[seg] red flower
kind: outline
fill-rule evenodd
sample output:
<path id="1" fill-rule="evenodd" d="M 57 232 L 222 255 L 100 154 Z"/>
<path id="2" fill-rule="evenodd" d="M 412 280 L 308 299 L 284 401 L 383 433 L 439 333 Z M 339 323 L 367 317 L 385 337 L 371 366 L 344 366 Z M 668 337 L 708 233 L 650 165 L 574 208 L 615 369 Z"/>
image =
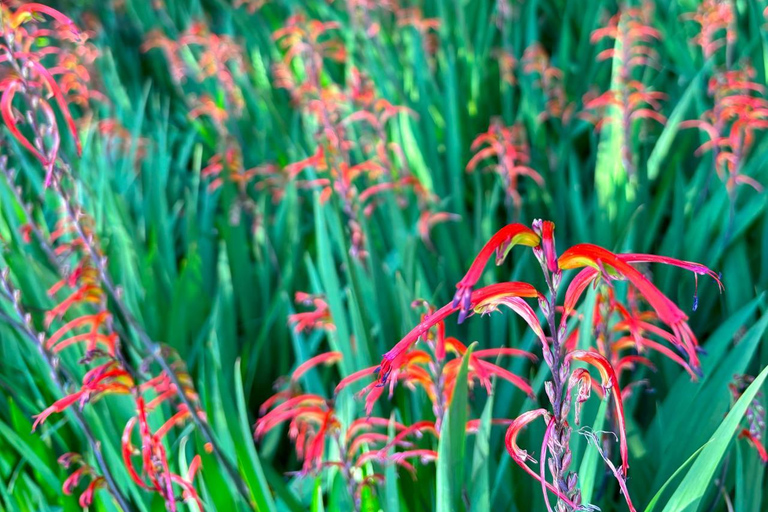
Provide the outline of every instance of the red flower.
<path id="1" fill-rule="evenodd" d="M 599 275 L 606 279 L 624 278 L 628 280 L 655 311 L 660 321 L 668 325 L 673 331 L 675 345 L 684 350 L 688 357 L 691 367 L 698 372 L 700 367 L 697 353 L 698 343 L 687 322 L 688 317 L 647 278 L 629 263 L 656 262 L 682 267 L 692 271 L 696 274 L 710 275 L 720 284 L 718 277 L 709 269 L 699 264 L 658 256 L 633 254 L 617 255 L 600 247 L 589 244 L 579 244 L 570 248 L 559 257 L 558 264 L 561 269 L 573 269 L 587 266 L 592 268 L 581 272 L 571 284 L 566 294 L 566 311 L 572 310 L 576 301 L 589 283 Z"/>
<path id="2" fill-rule="evenodd" d="M 514 461 L 525 471 L 553 493 L 565 503 L 575 509 L 579 506 L 571 501 L 562 493 L 558 489 L 528 467 L 526 461 L 536 462 L 534 458 L 528 454 L 526 450 L 520 448 L 517 444 L 517 437 L 522 429 L 538 417 L 543 417 L 549 426 L 551 415 L 546 409 L 541 408 L 523 413 L 510 424 L 507 430 L 505 438 L 505 445 L 508 452 Z M 545 462 L 543 458 L 540 464 L 544 468 Z"/>
<path id="3" fill-rule="evenodd" d="M 430 315 L 418 325 L 390 350 L 384 355 L 379 368 L 379 386 L 383 386 L 387 381 L 392 370 L 401 366 L 408 350 L 415 342 L 431 328 L 455 312 L 460 310 L 458 303 L 461 299 L 462 305 L 459 321 L 463 320 L 467 316 L 467 312 L 478 304 L 484 312 L 491 301 L 501 302 L 510 297 L 538 297 L 538 292 L 531 284 L 519 282 L 507 282 L 488 286 L 465 295 L 461 288 L 452 303 L 444 306 Z M 498 245 L 506 243 L 509 248 L 514 244 L 509 236 L 499 237 Z M 494 251 L 493 246 L 488 253 Z M 479 268 L 478 273 L 483 269 Z"/>
<path id="4" fill-rule="evenodd" d="M 496 255 L 495 260 L 497 265 L 501 264 L 512 247 L 519 244 L 534 247 L 540 243 L 540 237 L 532 230 L 521 224 L 509 224 L 495 233 L 483 247 L 476 257 L 466 274 L 456 285 L 457 290 L 452 303 L 453 307 L 461 305 L 461 313 L 459 319 L 460 324 L 469 312 L 472 300 L 472 291 L 475 285 L 479 280 L 486 265 L 491 256 L 495 251 Z"/>
<path id="5" fill-rule="evenodd" d="M 595 352 L 581 350 L 577 350 L 570 353 L 567 357 L 579 361 L 583 361 L 597 368 L 601 375 L 602 379 L 602 385 L 605 392 L 610 391 L 613 395 L 619 427 L 620 444 L 623 473 L 626 476 L 629 467 L 628 462 L 628 451 L 624 416 L 623 403 L 621 395 L 621 391 L 615 371 L 606 358 Z"/>
<path id="6" fill-rule="evenodd" d="M 83 377 L 81 389 L 58 400 L 39 414 L 34 416 L 33 431 L 52 414 L 62 412 L 74 404 L 79 402 L 80 406 L 89 401 L 94 401 L 106 394 L 129 394 L 134 385 L 131 375 L 114 361 L 110 361 L 88 371 Z"/>

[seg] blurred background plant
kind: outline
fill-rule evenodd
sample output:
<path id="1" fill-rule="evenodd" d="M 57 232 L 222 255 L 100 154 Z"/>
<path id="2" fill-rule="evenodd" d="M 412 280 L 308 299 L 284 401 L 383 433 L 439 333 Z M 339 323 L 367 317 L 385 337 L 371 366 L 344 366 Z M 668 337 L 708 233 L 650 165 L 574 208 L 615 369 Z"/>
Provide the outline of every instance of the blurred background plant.
<path id="1" fill-rule="evenodd" d="M 631 477 L 625 481 L 637 510 L 765 510 L 764 423 L 765 297 L 768 272 L 766 85 L 768 46 L 764 8 L 756 1 L 655 2 L 478 0 L 474 2 L 137 0 L 55 2 L 55 11 L 6 0 L 2 4 L 0 239 L 0 509 L 13 510 L 153 510 L 166 508 L 220 510 L 547 510 L 541 493 L 507 453 L 500 425 L 547 402 L 548 368 L 512 354 L 539 353 L 540 337 L 524 319 L 507 314 L 459 324 L 451 319 L 425 334 L 392 388 L 375 388 L 383 397 L 367 403 L 358 392 L 375 381 L 380 358 L 422 320 L 417 304 L 449 304 L 459 281 L 490 236 L 512 221 L 554 220 L 560 248 L 591 242 L 618 253 L 648 253 L 698 262 L 721 273 L 724 294 L 709 280 L 680 279 L 680 269 L 642 268 L 687 315 L 701 346 L 701 379 L 679 354 L 647 339 L 642 355 L 631 349 L 636 323 L 649 321 L 630 289 L 587 289 L 577 312 L 584 328 L 569 343 L 594 347 L 633 383 L 622 389 Z M 616 480 L 599 456 L 614 427 L 604 401 L 594 398 L 581 404 L 582 429 L 572 432 L 570 448 L 582 501 L 610 511 L 627 509 Z M 519 280 L 546 288 L 531 251 L 515 251 L 510 264 L 487 270 L 478 285 Z M 519 446 L 539 447 L 548 425 L 532 422 L 518 435 Z M 169 391 L 149 420 L 141 419 L 141 407 Z M 90 370 L 108 364 L 111 394 Z M 58 331 L 78 319 L 89 331 Z M 32 434 L 34 415 L 52 413 Z"/>

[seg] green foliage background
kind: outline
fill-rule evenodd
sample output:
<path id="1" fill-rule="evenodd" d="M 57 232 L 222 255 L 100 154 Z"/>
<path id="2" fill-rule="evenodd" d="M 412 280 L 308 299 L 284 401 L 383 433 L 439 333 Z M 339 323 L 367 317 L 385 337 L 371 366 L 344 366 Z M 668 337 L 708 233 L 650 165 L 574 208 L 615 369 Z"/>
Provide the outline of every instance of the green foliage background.
<path id="1" fill-rule="evenodd" d="M 711 106 L 706 84 L 712 68 L 689 41 L 698 29 L 679 15 L 694 10 L 698 2 L 657 0 L 653 24 L 661 32 L 659 72 L 648 73 L 648 85 L 669 95 L 661 111 L 670 118 L 666 126 L 651 124 L 631 142 L 639 161 L 637 184 L 625 185 L 612 131 L 599 134 L 578 118 L 563 126 L 538 120 L 546 99 L 530 78 L 520 73 L 517 87 L 502 85 L 493 49 L 502 46 L 519 58 L 528 45 L 540 40 L 562 71 L 568 99 L 577 103 L 590 88 L 608 89 L 612 64 L 595 62 L 599 50 L 588 38 L 617 7 L 611 0 L 533 0 L 520 3 L 506 41 L 495 24 L 496 2 L 429 0 L 420 4 L 426 17 L 440 17 L 439 46 L 432 67 L 415 32 L 396 28 L 392 15 L 382 17 L 382 34 L 372 39 L 352 27 L 344 3 L 275 1 L 252 15 L 221 0 L 166 0 L 164 9 L 154 9 L 150 1 L 128 0 L 121 7 L 115 2 L 61 2 L 57 7 L 80 23 L 90 16 L 102 25 L 94 40 L 101 50 L 98 80 L 111 102 L 99 115 L 116 117 L 136 136 L 148 139 L 147 153 L 136 161 L 136 144 L 126 153 L 113 150 L 94 129 L 83 134 L 84 156 L 73 164 L 81 182 L 80 199 L 96 221 L 113 276 L 132 310 L 153 337 L 178 350 L 189 366 L 214 431 L 241 471 L 260 510 L 351 510 L 345 488 L 330 477 L 297 479 L 283 474 L 297 468 L 285 430 L 274 432 L 256 446 L 251 435 L 259 404 L 271 394 L 273 381 L 313 355 L 332 348 L 349 354 L 339 368 L 311 371 L 307 390 L 330 395 L 339 377 L 373 364 L 419 320 L 409 303 L 418 297 L 445 304 L 483 242 L 511 219 L 496 176 L 464 173 L 473 137 L 486 130 L 493 115 L 525 125 L 531 142 L 532 165 L 547 180 L 544 190 L 523 182 L 522 222 L 543 218 L 555 221 L 558 248 L 589 241 L 617 251 L 654 253 L 702 263 L 721 272 L 726 292 L 703 280 L 691 324 L 708 352 L 702 360 L 706 377 L 696 383 L 669 361 L 659 361 L 659 372 L 646 375 L 654 392 L 637 394 L 627 404 L 631 467 L 629 485 L 638 509 L 659 510 L 726 510 L 721 491 L 728 492 L 737 512 L 766 511 L 765 471 L 756 452 L 744 441 L 735 441 L 738 406 L 726 419 L 731 404 L 727 385 L 736 373 L 758 374 L 768 363 L 764 292 L 768 279 L 768 211 L 766 194 L 740 187 L 732 220 L 725 185 L 714 176 L 711 156 L 693 156 L 704 139 L 696 130 L 679 130 L 679 121 L 697 118 Z M 139 51 L 150 30 L 158 29 L 171 37 L 201 19 L 216 33 L 231 34 L 247 50 L 248 64 L 237 79 L 247 106 L 237 125 L 246 168 L 265 163 L 284 165 L 314 152 L 313 132 L 284 91 L 273 88 L 270 65 L 282 57 L 270 36 L 295 11 L 323 21 L 339 20 L 352 64 L 370 74 L 381 96 L 414 109 L 419 118 L 397 117 L 390 130 L 403 147 L 412 171 L 441 198 L 441 209 L 461 214 L 463 220 L 435 227 L 431 251 L 415 231 L 419 213 L 414 201 L 403 207 L 390 195 L 364 225 L 370 257 L 365 265 L 349 257 L 349 241 L 336 199 L 322 205 L 318 197 L 288 186 L 280 203 L 265 192 L 251 191 L 260 218 L 239 210 L 240 222 L 232 222 L 239 203 L 232 183 L 211 194 L 199 171 L 221 145 L 210 125 L 188 119 L 189 91 L 222 95 L 209 84 L 174 84 L 161 51 Z M 0 510 L 78 510 L 76 498 L 60 492 L 67 473 L 56 464 L 58 454 L 87 446 L 64 414 L 33 435 L 30 418 L 57 398 L 38 354 L 6 325 L 0 325 Z M 513 464 L 503 447 L 503 432 L 495 429 L 467 442 L 462 495 L 484 505 L 470 510 L 545 510 L 538 486 Z M 41 255 L 20 240 L 20 228 L 26 221 L 4 182 L 0 186 L 0 224 L 5 260 L 34 313 L 50 308 L 44 292 L 54 280 Z M 418 468 L 418 482 L 388 470 L 385 491 L 365 496 L 364 510 L 409 511 L 433 510 L 439 503 L 437 486 L 454 477 L 439 463 Z M 760 1 L 736 0 L 738 37 L 734 54 L 755 66 L 757 83 L 765 84 L 768 43 Z M 496 315 L 449 328 L 460 339 L 489 346 L 534 347 L 534 337 L 510 315 Z M 189 456 L 183 442 L 203 454 L 202 495 L 211 510 L 247 510 L 216 463 L 189 430 L 175 438 L 182 459 Z M 129 476 L 120 468 L 119 437 L 130 406 L 116 398 L 84 408 L 125 490 Z M 287 323 L 296 290 L 326 294 L 336 326 L 335 335 L 293 333 Z M 627 509 L 610 482 L 603 488 L 603 464 L 576 435 L 574 454 L 584 490 L 603 511 Z M 499 385 L 491 401 L 473 400 L 472 416 L 514 417 L 533 405 L 510 387 Z M 692 303 L 694 279 L 678 270 L 654 268 L 654 281 L 688 311 Z M 43 194 L 38 164 L 7 138 L 6 147 L 30 194 Z M 535 259 L 521 252 L 486 278 L 538 281 Z M 385 415 L 395 408 L 402 419 L 419 418 L 430 409 L 424 397 L 399 392 L 377 412 Z M 768 185 L 768 138 L 759 136 L 742 172 Z M 525 372 L 540 393 L 547 372 L 515 362 L 509 368 Z M 135 491 L 129 495 L 138 511 L 157 510 L 163 503 Z M 340 395 L 338 407 L 351 415 L 362 408 L 350 395 Z M 51 219 L 58 203 L 48 194 L 37 220 Z M 116 510 L 107 493 L 101 491 L 93 510 Z M 544 428 L 530 428 L 521 439 L 536 447 Z M 327 79 L 342 82 L 350 67 L 335 66 Z M 598 415 L 598 399 L 584 409 L 588 425 Z M 464 504 L 443 502 L 444 510 L 460 510 Z"/>

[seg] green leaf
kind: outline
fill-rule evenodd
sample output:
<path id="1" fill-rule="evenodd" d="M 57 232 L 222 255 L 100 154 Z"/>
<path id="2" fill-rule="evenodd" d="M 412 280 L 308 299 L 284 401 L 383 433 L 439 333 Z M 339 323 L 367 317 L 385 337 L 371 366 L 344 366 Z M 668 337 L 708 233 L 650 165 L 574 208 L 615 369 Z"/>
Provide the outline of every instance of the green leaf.
<path id="1" fill-rule="evenodd" d="M 663 162 L 672 147 L 676 135 L 679 130 L 679 125 L 688 109 L 690 103 L 695 92 L 699 91 L 703 74 L 708 67 L 711 61 L 707 61 L 707 66 L 700 71 L 687 87 L 681 98 L 677 102 L 662 131 L 648 159 L 647 166 L 648 180 L 655 180 L 658 176 Z"/>
<path id="2" fill-rule="evenodd" d="M 472 343 L 464 355 L 457 377 L 452 401 L 446 413 L 444 421 L 440 431 L 440 438 L 438 446 L 437 473 L 437 512 L 455 512 L 462 509 L 462 492 L 464 484 L 465 450 L 467 413 L 468 387 L 467 383 L 469 363 L 470 358 L 476 343 Z"/>
<path id="3" fill-rule="evenodd" d="M 237 359 L 234 370 L 235 376 L 235 390 L 237 406 L 239 432 L 234 435 L 241 470 L 248 486 L 255 500 L 257 512 L 274 512 L 276 508 L 259 458 L 252 441 L 252 434 L 247 416 L 247 408 L 244 395 L 240 359 Z"/>
<path id="4" fill-rule="evenodd" d="M 384 491 L 384 499 L 387 511 L 396 512 L 400 512 L 400 499 L 398 481 L 397 468 L 395 464 L 390 464 L 385 466 L 384 473 L 385 482 Z M 396 420 L 393 414 L 388 425 L 388 444 L 393 440 L 397 433 L 395 426 Z M 393 445 L 388 451 L 388 456 L 395 452 L 395 448 Z"/>
<path id="5" fill-rule="evenodd" d="M 699 454 L 712 440 L 708 441 L 693 453 L 670 477 L 662 486 L 645 509 L 645 512 L 651 512 L 663 495 L 665 491 L 683 472 L 696 458 Z"/>
<path id="6" fill-rule="evenodd" d="M 321 484 L 322 478 L 317 477 L 315 481 L 314 489 L 312 495 L 312 500 L 310 510 L 312 512 L 323 512 L 325 511 L 323 499 L 323 493 Z"/>
<path id="7" fill-rule="evenodd" d="M 768 367 L 762 370 L 761 372 L 744 392 L 702 450 L 701 455 L 692 466 L 662 512 L 692 512 L 700 509 L 701 502 L 707 490 L 711 487 L 711 483 L 719 464 L 732 440 L 746 411 L 768 375 Z"/>
<path id="8" fill-rule="evenodd" d="M 492 423 L 494 394 L 492 393 L 488 398 L 484 408 L 480 420 L 480 425 L 475 436 L 475 440 L 470 483 L 470 506 L 472 511 L 477 510 L 481 511 L 490 510 L 490 491 L 489 464 L 493 457 L 490 451 L 490 438 Z"/>

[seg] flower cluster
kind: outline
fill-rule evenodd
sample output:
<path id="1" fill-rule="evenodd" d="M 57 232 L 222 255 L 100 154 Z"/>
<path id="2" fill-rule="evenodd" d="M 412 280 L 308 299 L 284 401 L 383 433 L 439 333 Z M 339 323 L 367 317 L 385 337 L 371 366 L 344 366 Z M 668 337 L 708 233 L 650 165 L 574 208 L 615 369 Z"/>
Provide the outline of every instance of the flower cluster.
<path id="1" fill-rule="evenodd" d="M 85 86 L 82 74 L 87 72 L 84 66 L 79 65 L 77 53 L 66 50 L 70 44 L 83 45 L 85 36 L 74 25 L 72 21 L 55 9 L 36 3 L 27 3 L 13 10 L 4 4 L 0 8 L 0 28 L 2 35 L 0 42 L 0 63 L 5 77 L 0 83 L 0 112 L 4 123 L 14 138 L 42 164 L 46 172 L 46 187 L 50 184 L 54 166 L 57 161 L 61 142 L 57 119 L 49 98 L 54 100 L 65 121 L 79 154 L 81 149 L 76 126 L 69 109 L 69 102 L 61 85 L 78 103 L 89 99 L 89 89 Z M 55 23 L 53 30 L 39 25 L 39 20 L 42 15 L 52 18 Z M 22 131 L 24 126 L 35 134 L 31 141 Z M 53 40 L 61 41 L 60 45 L 44 44 Z M 60 76 L 58 82 L 54 75 Z"/>
<path id="2" fill-rule="evenodd" d="M 254 436 L 258 440 L 283 423 L 288 422 L 288 430 L 298 458 L 302 463 L 301 475 L 317 474 L 323 471 L 332 469 L 340 472 L 353 499 L 354 510 L 360 510 L 362 489 L 367 488 L 375 490 L 383 477 L 380 469 L 389 464 L 394 464 L 407 470 L 415 477 L 415 468 L 410 461 L 415 459 L 425 463 L 436 459 L 437 454 L 434 450 L 415 447 L 414 440 L 422 437 L 425 432 L 436 434 L 433 422 L 419 422 L 407 427 L 393 420 L 369 415 L 344 423 L 337 414 L 334 401 L 315 394 L 305 393 L 300 383 L 303 375 L 320 365 L 330 365 L 339 362 L 343 356 L 337 352 L 327 352 L 311 358 L 298 366 L 289 377 L 278 381 L 276 393 L 263 403 L 259 411 L 260 417 L 256 423 Z M 391 427 L 395 430 L 391 437 L 387 432 Z"/>
<path id="3" fill-rule="evenodd" d="M 684 121 L 679 125 L 683 128 L 694 127 L 700 129 L 709 139 L 696 150 L 697 155 L 709 150 L 713 153 L 716 171 L 725 184 L 733 201 L 736 186 L 746 184 L 759 192 L 764 189 L 757 181 L 742 172 L 742 167 L 755 140 L 755 131 L 768 128 L 768 102 L 763 95 L 765 91 L 763 86 L 754 82 L 754 70 L 748 66 L 743 69 L 717 72 L 710 80 L 708 90 L 714 101 L 712 109 L 705 111 L 699 119 Z"/>
<path id="4" fill-rule="evenodd" d="M 425 463 L 435 460 L 438 455 L 434 446 L 424 442 L 424 433 L 438 443 L 446 414 L 452 403 L 460 366 L 468 350 L 460 340 L 446 335 L 445 318 L 460 308 L 450 305 L 437 311 L 425 301 L 419 300 L 411 304 L 415 308 L 424 308 L 421 322 L 403 342 L 402 353 L 391 365 L 384 368 L 373 366 L 355 371 L 338 381 L 332 399 L 303 391 L 302 380 L 309 371 L 321 365 L 335 365 L 344 358 L 340 352 L 325 352 L 311 358 L 298 365 L 289 376 L 275 382 L 275 393 L 261 405 L 254 435 L 257 441 L 287 421 L 289 435 L 302 466 L 301 475 L 315 474 L 327 470 L 338 470 L 355 500 L 355 510 L 359 510 L 361 493 L 364 488 L 376 491 L 383 477 L 379 470 L 388 465 L 394 465 L 416 475 L 413 459 Z M 493 377 L 505 380 L 533 398 L 533 391 L 527 380 L 493 362 L 506 357 L 520 357 L 536 362 L 536 356 L 523 350 L 507 348 L 474 350 L 469 356 L 467 377 L 470 385 L 478 383 L 490 394 Z M 397 384 L 412 392 L 418 388 L 424 391 L 432 407 L 433 417 L 416 419 L 409 425 L 378 416 L 373 412 L 377 402 L 388 388 L 390 401 Z M 328 329 L 330 320 L 325 311 L 325 301 L 318 296 L 296 293 L 297 302 L 315 305 L 316 311 L 292 315 L 288 321 L 303 329 Z M 366 396 L 364 416 L 341 417 L 336 407 L 345 392 L 365 380 L 369 381 L 354 396 Z M 508 299 L 507 305 L 528 314 L 532 323 L 536 317 L 524 302 Z M 467 434 L 476 434 L 480 425 L 480 419 L 469 419 L 464 427 Z M 502 291 L 492 286 L 479 295 L 488 300 Z M 478 312 L 491 312 L 495 304 L 483 302 Z M 511 421 L 504 419 L 491 419 L 490 425 L 509 425 Z M 426 345 L 423 349 L 412 347 L 418 338 Z M 531 291 L 521 288 L 519 292 L 523 295 Z"/>
<path id="5" fill-rule="evenodd" d="M 486 160 L 492 159 L 496 162 L 490 165 L 486 169 L 496 172 L 500 177 L 508 200 L 513 205 L 518 216 L 522 205 L 522 198 L 518 190 L 519 177 L 524 176 L 532 179 L 539 187 L 543 187 L 544 183 L 542 176 L 528 165 L 530 161 L 530 151 L 524 128 L 521 124 L 516 124 L 510 127 L 504 126 L 501 120 L 497 118 L 492 120 L 488 130 L 475 138 L 470 149 L 476 152 L 466 166 L 467 173 L 475 171 L 479 164 Z"/>
<path id="6" fill-rule="evenodd" d="M 612 17 L 605 26 L 597 29 L 591 34 L 591 42 L 596 43 L 607 38 L 615 42 L 611 47 L 600 52 L 597 57 L 598 61 L 612 59 L 619 64 L 613 67 L 619 71 L 614 75 L 612 88 L 600 95 L 588 94 L 584 97 L 584 110 L 581 117 L 601 128 L 606 121 L 612 121 L 622 128 L 622 158 L 626 173 L 630 176 L 635 175 L 635 165 L 632 150 L 632 131 L 635 121 L 639 119 L 652 119 L 662 124 L 666 123 L 666 117 L 659 112 L 661 108 L 660 101 L 667 97 L 664 93 L 648 89 L 641 77 L 642 71 L 648 66 L 657 67 L 657 53 L 651 44 L 660 39 L 660 33 L 650 25 L 652 9 L 650 3 L 646 2 L 641 7 L 625 9 Z"/>
<path id="7" fill-rule="evenodd" d="M 216 126 L 220 126 L 222 116 L 226 116 L 226 110 L 239 114 L 245 106 L 241 91 L 237 84 L 238 74 L 246 69 L 246 61 L 243 55 L 243 50 L 233 38 L 225 34 L 213 34 L 204 23 L 200 22 L 191 25 L 177 37 L 171 39 L 158 31 L 152 32 L 142 46 L 142 51 L 147 52 L 154 49 L 161 50 L 169 62 L 171 75 L 178 84 L 183 84 L 189 79 L 200 84 L 213 86 L 211 91 L 221 88 L 225 94 L 226 102 L 224 106 L 218 105 L 213 100 L 212 92 L 207 93 L 201 97 L 194 116 L 207 114 Z"/>
<path id="8" fill-rule="evenodd" d="M 107 294 L 104 289 L 101 271 L 94 264 L 94 256 L 102 258 L 95 233 L 91 229 L 91 222 L 81 213 L 78 218 L 67 217 L 61 220 L 50 236 L 49 243 L 62 263 L 68 259 L 72 262 L 71 271 L 49 289 L 49 295 L 61 300 L 45 314 L 45 328 L 60 324 L 44 341 L 45 349 L 55 354 L 80 349 L 82 356 L 80 364 L 91 366 L 84 375 L 79 389 L 57 400 L 35 417 L 33 430 L 37 429 L 50 415 L 63 412 L 71 407 L 81 408 L 108 395 L 127 395 L 133 397 L 137 414 L 127 422 L 122 440 L 122 449 L 125 465 L 136 484 L 145 489 L 160 493 L 170 510 L 176 510 L 176 495 L 173 486 L 181 486 L 184 499 L 200 500 L 190 480 L 174 473 L 171 469 L 163 440 L 173 427 L 189 421 L 190 411 L 187 403 L 194 404 L 195 414 L 204 418 L 189 377 L 181 361 L 172 362 L 171 370 L 182 385 L 180 390 L 164 370 L 154 377 L 144 378 L 151 365 L 149 361 L 141 365 L 145 371 L 138 370 L 130 366 L 121 351 L 121 340 L 114 328 L 112 315 L 107 307 Z M 165 416 L 164 405 L 169 405 L 173 413 L 159 429 L 153 430 L 149 422 L 150 412 L 159 418 Z M 138 448 L 132 444 L 131 434 L 138 425 L 142 442 Z M 136 471 L 132 458 L 136 455 L 141 456 L 141 469 Z M 186 396 L 186 402 L 179 399 L 181 392 Z M 73 486 L 65 483 L 65 490 Z"/>
<path id="9" fill-rule="evenodd" d="M 571 470 L 573 460 L 569 445 L 572 432 L 569 421 L 571 406 L 575 411 L 574 419 L 578 424 L 580 405 L 589 398 L 593 387 L 603 396 L 610 396 L 619 439 L 619 464 L 614 464 L 608 454 L 600 453 L 614 475 L 630 510 L 635 510 L 626 487 L 629 464 L 629 450 L 624 422 L 624 400 L 635 384 L 631 383 L 622 388 L 619 380 L 623 372 L 638 364 L 653 368 L 648 348 L 677 362 L 695 379 L 700 373 L 698 342 L 687 323 L 688 317 L 636 266 L 648 263 L 660 263 L 684 268 L 698 275 L 708 275 L 720 283 L 718 276 L 702 265 L 660 256 L 641 254 L 617 254 L 591 244 L 578 244 L 557 255 L 554 237 L 554 223 L 536 220 L 531 228 L 520 224 L 511 224 L 497 232 L 484 246 L 466 274 L 460 281 L 453 301 L 430 314 L 384 356 L 379 367 L 362 371 L 367 374 L 378 373 L 377 383 L 367 388 L 369 403 L 381 394 L 381 387 L 400 378 L 426 385 L 431 381 L 428 372 L 411 370 L 429 355 L 411 347 L 421 339 L 439 355 L 449 344 L 438 336 L 431 342 L 428 332 L 433 325 L 440 325 L 453 313 L 459 312 L 459 322 L 476 313 L 487 313 L 506 306 L 522 317 L 540 341 L 543 359 L 553 375 L 544 387 L 551 407 L 531 410 L 510 422 L 506 437 L 506 446 L 514 461 L 540 483 L 549 511 L 549 492 L 557 496 L 559 510 L 575 510 L 583 507 L 578 486 L 578 475 Z M 540 264 L 547 287 L 544 293 L 525 282 L 506 282 L 475 289 L 488 260 L 496 253 L 496 263 L 500 264 L 515 244 L 530 247 Z M 577 348 L 574 320 L 578 321 L 576 307 L 589 285 L 600 286 L 594 325 L 580 327 L 593 330 L 590 346 Z M 527 464 L 536 461 L 517 442 L 520 430 L 540 417 L 546 424 L 538 473 Z M 580 269 L 567 286 L 562 305 L 557 302 L 564 271 Z M 620 300 L 614 284 L 625 280 L 628 293 L 626 302 Z M 482 363 L 475 362 L 475 370 L 508 378 Z M 538 316 L 525 299 L 536 299 L 545 325 L 541 325 Z M 498 355 L 515 349 L 503 348 L 493 352 Z M 597 371 L 599 378 L 593 377 L 589 367 Z M 530 387 L 518 386 L 530 394 Z M 547 466 L 551 473 L 551 482 L 546 473 Z M 642 310 L 641 301 L 648 306 Z"/>

